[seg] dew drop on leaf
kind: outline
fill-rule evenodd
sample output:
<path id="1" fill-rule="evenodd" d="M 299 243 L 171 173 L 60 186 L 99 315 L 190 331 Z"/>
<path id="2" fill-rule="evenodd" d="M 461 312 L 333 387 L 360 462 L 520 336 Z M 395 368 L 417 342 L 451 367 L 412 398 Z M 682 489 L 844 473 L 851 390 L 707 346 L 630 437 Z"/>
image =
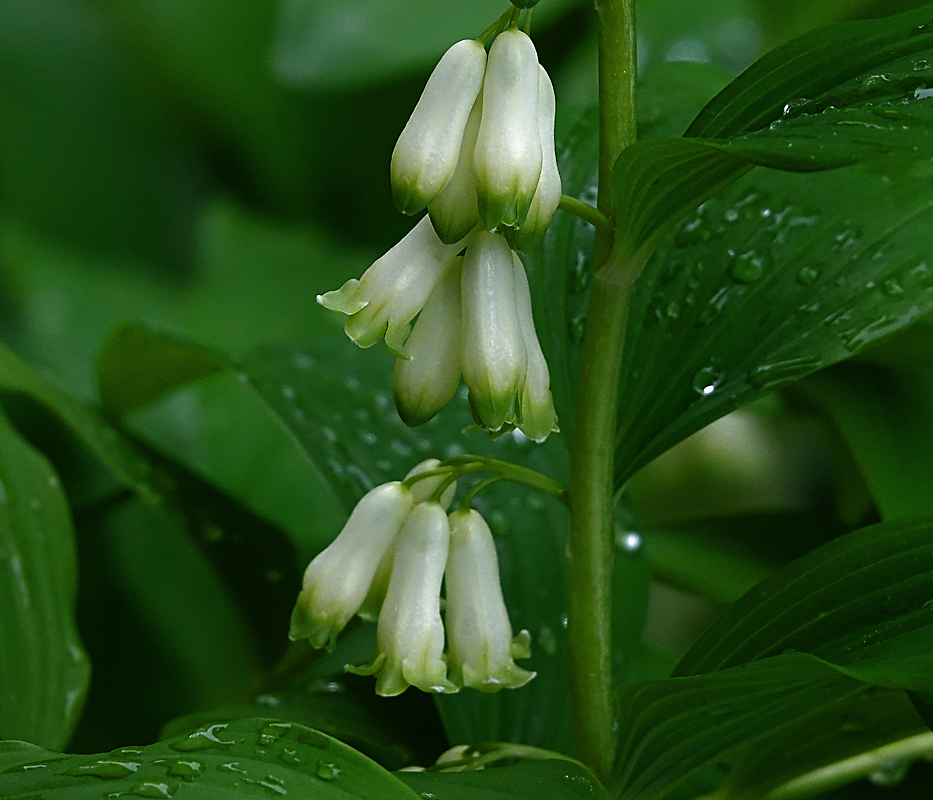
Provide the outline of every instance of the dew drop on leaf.
<path id="1" fill-rule="evenodd" d="M 750 284 L 760 280 L 765 274 L 769 266 L 769 257 L 763 254 L 758 254 L 753 251 L 748 251 L 736 257 L 730 267 L 730 274 L 733 279 L 741 283 Z"/>
<path id="2" fill-rule="evenodd" d="M 166 762 L 167 770 L 167 776 L 180 778 L 186 781 L 191 781 L 203 774 L 205 767 L 200 761 L 179 759 Z"/>
<path id="3" fill-rule="evenodd" d="M 805 266 L 798 271 L 796 278 L 798 283 L 805 286 L 808 286 L 814 283 L 820 276 L 820 270 L 815 267 L 809 266 Z"/>
<path id="4" fill-rule="evenodd" d="M 169 785 L 165 783 L 153 782 L 143 782 L 130 789 L 128 793 L 135 796 L 145 798 L 153 798 L 156 800 L 172 797 L 173 791 Z"/>
<path id="5" fill-rule="evenodd" d="M 339 777 L 340 771 L 339 767 L 335 764 L 331 762 L 318 761 L 315 774 L 319 779 L 327 781 L 334 781 Z"/>
<path id="6" fill-rule="evenodd" d="M 749 377 L 750 384 L 756 389 L 768 391 L 777 388 L 793 381 L 819 368 L 820 360 L 816 357 L 800 357 L 766 365 L 762 365 L 753 370 Z"/>
<path id="7" fill-rule="evenodd" d="M 694 376 L 692 384 L 693 390 L 699 394 L 705 396 L 713 393 L 723 379 L 723 374 L 721 370 L 717 368 L 715 364 L 711 363 L 697 371 Z"/>

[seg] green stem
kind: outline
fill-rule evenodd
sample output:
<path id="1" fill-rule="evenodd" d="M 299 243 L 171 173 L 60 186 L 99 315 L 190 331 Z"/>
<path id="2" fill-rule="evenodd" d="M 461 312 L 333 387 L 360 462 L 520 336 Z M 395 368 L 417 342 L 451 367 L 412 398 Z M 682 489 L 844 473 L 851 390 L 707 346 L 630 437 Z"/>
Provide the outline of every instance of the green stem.
<path id="1" fill-rule="evenodd" d="M 571 666 L 571 686 L 577 754 L 606 783 L 612 771 L 617 733 L 612 685 L 611 629 L 614 461 L 619 380 L 632 286 L 632 270 L 608 263 L 613 238 L 598 229 L 594 254 L 596 268 L 584 340 L 577 397 L 572 457 L 568 629 Z M 598 209 L 607 218 L 614 218 L 611 179 L 612 166 L 622 151 L 635 141 L 635 0 L 595 0 L 599 29 L 600 147 Z"/>
<path id="2" fill-rule="evenodd" d="M 561 195 L 558 208 L 588 222 L 594 226 L 600 234 L 611 240 L 614 236 L 615 228 L 614 223 L 598 209 L 579 199 L 566 195 Z"/>

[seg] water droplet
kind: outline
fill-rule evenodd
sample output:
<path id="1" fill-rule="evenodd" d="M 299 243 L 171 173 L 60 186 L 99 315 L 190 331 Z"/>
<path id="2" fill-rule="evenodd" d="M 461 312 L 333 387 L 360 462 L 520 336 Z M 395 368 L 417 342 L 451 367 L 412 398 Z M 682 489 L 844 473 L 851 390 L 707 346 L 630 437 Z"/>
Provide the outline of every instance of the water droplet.
<path id="1" fill-rule="evenodd" d="M 375 434 L 370 431 L 359 429 L 358 432 L 359 438 L 366 444 L 371 446 L 377 444 L 378 438 Z"/>
<path id="2" fill-rule="evenodd" d="M 542 650 L 549 656 L 554 656 L 557 651 L 557 639 L 553 630 L 549 627 L 545 626 L 540 629 L 537 637 L 537 641 Z"/>
<path id="3" fill-rule="evenodd" d="M 256 703 L 260 705 L 271 707 L 278 707 L 281 703 L 281 699 L 273 695 L 264 694 L 256 697 Z"/>
<path id="4" fill-rule="evenodd" d="M 639 551 L 642 546 L 642 538 L 638 533 L 631 531 L 621 531 L 616 533 L 615 539 L 616 547 L 627 552 L 633 553 Z"/>
<path id="5" fill-rule="evenodd" d="M 218 749 L 225 750 L 232 746 L 235 742 L 222 740 L 218 737 L 227 727 L 227 723 L 221 723 L 208 726 L 191 734 L 186 738 L 170 743 L 170 747 L 180 752 L 188 752 L 209 749 Z"/>
<path id="6" fill-rule="evenodd" d="M 298 755 L 298 751 L 290 748 L 283 748 L 282 752 L 279 755 L 280 760 L 291 766 L 298 766 L 303 763 L 301 759 Z"/>
<path id="7" fill-rule="evenodd" d="M 881 107 L 875 107 L 871 109 L 873 114 L 884 119 L 891 120 L 902 120 L 911 118 L 911 116 L 906 110 L 891 106 L 883 106 Z"/>
<path id="8" fill-rule="evenodd" d="M 335 781 L 339 776 L 341 771 L 337 764 L 330 762 L 318 761 L 316 772 L 317 777 L 326 781 Z"/>
<path id="9" fill-rule="evenodd" d="M 684 248 L 700 242 L 704 240 L 704 231 L 701 229 L 704 222 L 703 216 L 696 216 L 681 226 L 674 239 L 675 246 L 679 248 Z"/>
<path id="10" fill-rule="evenodd" d="M 163 799 L 172 797 L 174 791 L 167 783 L 148 782 L 144 782 L 136 785 L 128 791 L 129 794 L 144 798 L 150 798 Z"/>
<path id="11" fill-rule="evenodd" d="M 155 763 L 165 764 L 167 775 L 171 777 L 176 777 L 189 782 L 203 774 L 205 769 L 204 764 L 198 761 L 178 759 L 178 760 L 154 762 Z"/>
<path id="12" fill-rule="evenodd" d="M 782 113 L 785 118 L 799 114 L 808 101 L 804 98 L 795 98 L 784 105 Z"/>
<path id="13" fill-rule="evenodd" d="M 751 284 L 761 279 L 770 265 L 770 258 L 763 254 L 757 254 L 753 251 L 748 251 L 736 257 L 731 264 L 729 272 L 732 278 L 740 283 Z"/>
<path id="14" fill-rule="evenodd" d="M 712 361 L 695 373 L 692 384 L 694 391 L 702 395 L 708 395 L 715 391 L 723 379 L 723 374 L 713 361 Z"/>
<path id="15" fill-rule="evenodd" d="M 62 758 L 60 759 L 54 759 L 42 762 L 35 762 L 18 765 L 9 768 L 3 771 L 3 774 L 22 772 L 27 772 L 39 769 L 44 769 L 53 764 L 67 759 Z"/>
<path id="16" fill-rule="evenodd" d="M 820 276 L 820 271 L 818 268 L 811 266 L 804 266 L 798 272 L 796 278 L 797 282 L 804 286 L 808 286 L 814 283 Z"/>
<path id="17" fill-rule="evenodd" d="M 338 437 L 335 431 L 328 427 L 321 427 L 320 432 L 321 436 L 328 442 L 332 444 L 337 441 Z"/>
<path id="18" fill-rule="evenodd" d="M 424 800 L 439 800 L 438 796 L 430 792 L 421 792 L 420 797 Z"/>
<path id="19" fill-rule="evenodd" d="M 679 302 L 675 301 L 671 301 L 666 307 L 665 312 L 666 317 L 671 320 L 675 320 L 679 318 L 681 307 Z"/>
<path id="20" fill-rule="evenodd" d="M 327 750 L 330 746 L 330 739 L 325 735 L 317 731 L 311 730 L 307 730 L 298 734 L 298 742 L 302 744 L 310 746 L 320 750 Z"/>
<path id="21" fill-rule="evenodd" d="M 80 765 L 70 770 L 65 774 L 75 777 L 91 776 L 106 780 L 115 780 L 124 778 L 136 772 L 141 765 L 136 762 L 122 762 L 106 760 L 100 760 L 86 764 Z"/>
<path id="22" fill-rule="evenodd" d="M 907 775 L 908 767 L 907 763 L 899 759 L 892 758 L 882 760 L 875 769 L 869 776 L 869 781 L 876 786 L 889 787 L 894 786 L 902 782 Z"/>
<path id="23" fill-rule="evenodd" d="M 217 766 L 217 770 L 220 772 L 238 774 L 238 775 L 247 776 L 248 774 L 246 770 L 240 767 L 240 763 L 236 761 L 232 762 L 223 763 Z"/>
<path id="24" fill-rule="evenodd" d="M 914 99 L 928 99 L 933 97 L 933 88 L 929 88 L 925 86 L 915 88 L 913 95 Z"/>
<path id="25" fill-rule="evenodd" d="M 294 401 L 296 394 L 295 389 L 290 386 L 286 385 L 281 388 L 281 393 L 283 397 L 288 401 Z"/>
<path id="26" fill-rule="evenodd" d="M 922 71 L 930 69 L 931 65 L 929 61 L 925 59 L 919 59 L 913 62 L 912 67 L 914 71 Z"/>
<path id="27" fill-rule="evenodd" d="M 905 291 L 897 278 L 892 277 L 883 281 L 881 288 L 883 293 L 888 296 L 894 298 L 901 298 L 905 296 Z"/>
<path id="28" fill-rule="evenodd" d="M 851 352 L 855 352 L 871 342 L 888 333 L 897 323 L 897 317 L 886 316 L 865 325 L 859 329 L 841 334 L 844 347 Z"/>
<path id="29" fill-rule="evenodd" d="M 258 745 L 266 747 L 277 741 L 291 730 L 291 724 L 283 722 L 271 722 L 264 725 L 259 732 Z"/>
<path id="30" fill-rule="evenodd" d="M 281 796 L 285 796 L 287 792 L 284 785 L 284 781 L 272 775 L 268 775 L 259 780 L 247 779 L 247 782 L 258 785 L 275 793 Z"/>
<path id="31" fill-rule="evenodd" d="M 873 94 L 883 92 L 892 89 L 895 85 L 890 76 L 883 74 L 873 74 L 865 77 L 860 86 L 858 91 L 862 94 Z"/>
<path id="32" fill-rule="evenodd" d="M 791 382 L 817 369 L 821 363 L 818 357 L 799 357 L 767 365 L 760 366 L 754 370 L 749 377 L 749 382 L 755 389 L 768 391 L 778 388 Z"/>

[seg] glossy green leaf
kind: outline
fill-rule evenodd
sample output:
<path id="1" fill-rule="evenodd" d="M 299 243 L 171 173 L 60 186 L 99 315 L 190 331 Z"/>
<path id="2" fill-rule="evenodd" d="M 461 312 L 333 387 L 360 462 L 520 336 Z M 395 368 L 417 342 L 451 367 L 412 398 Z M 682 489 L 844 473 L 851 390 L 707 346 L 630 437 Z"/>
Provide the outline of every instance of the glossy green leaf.
<path id="1" fill-rule="evenodd" d="M 674 675 L 694 675 L 718 671 L 792 650 L 807 653 L 844 667 L 848 673 L 879 685 L 922 691 L 933 689 L 933 651 L 929 646 L 933 630 L 933 522 L 929 517 L 881 523 L 850 533 L 820 547 L 773 574 L 735 603 L 707 630 L 679 663 Z"/>
<path id="2" fill-rule="evenodd" d="M 77 568 L 73 529 L 67 502 L 56 475 L 46 460 L 20 437 L 0 411 L 0 609 L 0 685 L 0 738 L 18 738 L 48 747 L 62 747 L 67 743 L 81 710 L 90 677 L 89 663 L 77 632 L 74 613 Z"/>
<path id="3" fill-rule="evenodd" d="M 524 761 L 513 766 L 488 768 L 482 770 L 458 772 L 404 772 L 398 774 L 401 780 L 424 798 L 443 800 L 607 800 L 609 796 L 592 773 L 576 763 L 560 760 Z"/>
<path id="4" fill-rule="evenodd" d="M 850 449 L 884 519 L 933 513 L 933 499 L 928 488 L 933 484 L 933 377 L 925 371 L 910 371 L 860 364 L 849 364 L 814 376 L 800 387 L 800 393 L 824 412 Z"/>
<path id="5" fill-rule="evenodd" d="M 205 797 L 248 798 L 259 796 L 300 796 L 326 800 L 347 800 L 351 798 L 390 800 L 415 800 L 418 796 L 391 774 L 351 748 L 319 732 L 291 723 L 260 719 L 249 719 L 206 725 L 189 734 L 143 747 L 126 747 L 106 754 L 64 756 L 17 742 L 0 743 L 0 796 L 22 798 L 33 797 L 99 800 L 102 793 L 167 799 L 175 794 Z"/>

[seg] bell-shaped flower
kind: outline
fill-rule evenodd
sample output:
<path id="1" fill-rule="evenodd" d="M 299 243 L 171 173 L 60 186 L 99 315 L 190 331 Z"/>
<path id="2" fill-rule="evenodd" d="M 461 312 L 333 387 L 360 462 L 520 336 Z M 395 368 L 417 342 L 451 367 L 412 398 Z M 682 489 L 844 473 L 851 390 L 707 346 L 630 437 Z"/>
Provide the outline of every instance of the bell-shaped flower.
<path id="1" fill-rule="evenodd" d="M 383 556 L 376 571 L 365 599 L 357 613 L 363 620 L 376 621 L 382 607 L 388 587 L 395 551 L 396 539 Z M 428 500 L 446 479 L 446 475 L 438 475 L 422 479 L 411 485 L 410 492 L 414 505 Z M 420 462 L 406 474 L 405 479 L 433 470 L 442 463 L 434 457 Z M 440 500 L 441 505 L 445 510 L 449 508 L 457 489 L 457 483 L 454 479 L 442 493 Z"/>
<path id="2" fill-rule="evenodd" d="M 550 387 L 549 370 L 534 327 L 531 298 L 527 277 L 521 259 L 513 252 L 513 268 L 517 313 L 527 359 L 526 374 L 521 396 L 519 429 L 531 439 L 537 442 L 543 442 L 551 432 L 559 430 Z"/>
<path id="3" fill-rule="evenodd" d="M 481 94 L 477 99 L 466 125 L 462 139 L 460 153 L 456 168 L 450 180 L 444 188 L 428 205 L 428 211 L 436 232 L 442 241 L 451 243 L 461 240 L 480 223 L 478 207 L 475 170 L 473 163 L 473 156 L 482 114 L 483 103 Z"/>
<path id="4" fill-rule="evenodd" d="M 461 330 L 461 304 L 460 291 L 462 259 L 458 258 L 455 267 L 449 270 L 428 299 L 416 322 L 405 346 L 407 357 L 396 360 L 393 378 L 394 398 L 400 417 L 409 426 L 421 425 L 429 420 L 454 397 L 460 382 L 461 368 L 460 344 Z"/>
<path id="5" fill-rule="evenodd" d="M 523 32 L 516 29 L 504 32 L 495 39 L 490 49 L 483 87 L 483 111 L 474 153 L 479 213 L 486 230 L 493 230 L 499 226 L 520 227 L 525 220 L 541 173 L 542 153 L 538 125 L 538 99 L 539 75 L 537 54 L 531 39 Z"/>
<path id="6" fill-rule="evenodd" d="M 452 46 L 443 56 L 430 77 L 414 110 L 395 147 L 391 162 L 391 182 L 396 205 L 402 213 L 413 214 L 423 209 L 445 186 L 454 174 L 468 117 L 481 90 L 486 63 L 486 53 L 482 44 L 473 40 L 463 40 Z"/>
<path id="7" fill-rule="evenodd" d="M 377 623 L 377 657 L 371 665 L 364 667 L 347 667 L 352 673 L 377 675 L 376 692 L 384 696 L 393 696 L 401 693 L 411 685 L 428 692 L 455 692 L 458 688 L 447 679 L 447 669 L 444 654 L 445 635 L 440 613 L 440 592 L 449 548 L 450 530 L 446 512 L 440 504 L 429 500 L 416 505 L 407 518 L 397 540 L 388 589 Z"/>
<path id="8" fill-rule="evenodd" d="M 499 430 L 506 421 L 516 417 L 525 378 L 526 362 L 524 340 L 517 312 L 512 252 L 502 235 L 478 231 L 469 241 L 464 261 L 461 285 L 462 299 L 462 334 L 461 350 L 463 374 L 474 415 L 480 424 L 490 430 Z"/>
<path id="9" fill-rule="evenodd" d="M 515 231 L 514 240 L 519 249 L 528 252 L 536 248 L 540 243 L 560 202 L 562 190 L 556 155 L 554 130 L 556 106 L 554 89 L 545 69 L 539 65 L 538 114 L 538 130 L 543 156 L 540 177 L 526 218 L 519 229 Z"/>
<path id="10" fill-rule="evenodd" d="M 326 308 L 350 315 L 344 327 L 347 334 L 359 347 L 370 347 L 384 336 L 390 349 L 398 355 L 404 354 L 404 345 L 411 331 L 410 323 L 421 310 L 434 289 L 452 267 L 463 244 L 447 245 L 439 240 L 427 215 L 395 246 L 373 264 L 360 279 L 350 279 L 340 289 L 318 296 L 317 302 Z"/>
<path id="11" fill-rule="evenodd" d="M 378 486 L 366 494 L 358 503 L 338 537 L 308 565 L 304 575 L 302 588 L 292 614 L 289 635 L 292 640 L 307 639 L 317 648 L 331 645 L 336 637 L 363 604 L 383 557 L 390 549 L 414 503 L 410 490 L 398 481 Z"/>
<path id="12" fill-rule="evenodd" d="M 450 679 L 456 684 L 486 691 L 521 687 L 536 675 L 515 665 L 514 659 L 528 657 L 530 636 L 525 630 L 512 639 L 511 627 L 500 584 L 496 550 L 490 530 L 482 516 L 474 509 L 459 509 L 449 516 L 451 536 L 446 575 L 447 598 L 446 619 L 449 644 Z"/>

